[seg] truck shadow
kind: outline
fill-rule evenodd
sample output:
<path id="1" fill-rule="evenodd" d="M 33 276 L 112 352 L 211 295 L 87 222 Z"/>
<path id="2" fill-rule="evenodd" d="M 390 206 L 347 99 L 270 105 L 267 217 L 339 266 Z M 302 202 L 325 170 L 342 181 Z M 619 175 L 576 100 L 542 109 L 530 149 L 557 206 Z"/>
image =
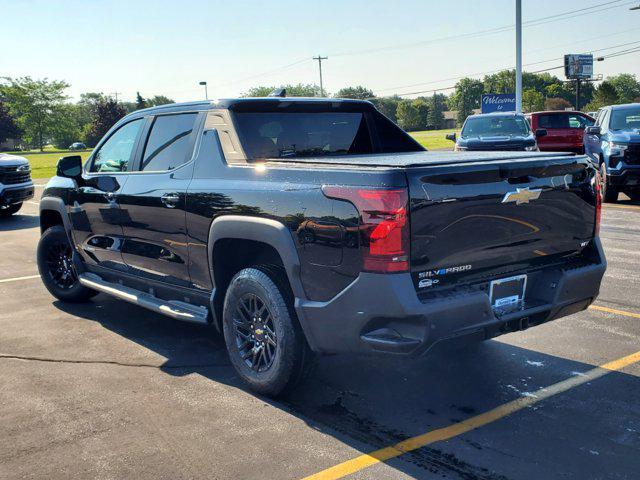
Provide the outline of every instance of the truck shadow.
<path id="1" fill-rule="evenodd" d="M 392 357 L 335 355 L 320 358 L 316 369 L 308 380 L 280 399 L 263 401 L 303 420 L 310 426 L 365 454 L 408 438 L 462 421 L 519 397 L 592 369 L 590 365 L 495 341 L 490 341 L 462 349 L 435 349 L 425 358 L 414 360 Z M 629 433 L 624 443 L 599 435 L 617 425 L 620 431 L 640 431 L 640 406 L 628 412 L 624 404 L 610 402 L 617 396 L 640 399 L 640 385 L 637 377 L 621 373 L 611 373 L 602 379 L 562 394 L 560 403 L 542 414 L 529 409 L 452 441 L 419 448 L 387 463 L 400 472 L 415 478 L 443 478 L 496 480 L 510 478 L 557 478 L 547 472 L 562 471 L 570 478 L 609 478 L 611 471 L 630 479 L 640 466 L 640 459 L 628 452 L 640 449 L 640 433 Z M 122 309 L 122 302 L 100 295 L 93 302 L 85 304 L 54 303 L 57 308 L 69 314 L 97 322 L 105 328 L 166 358 L 159 368 L 170 376 L 181 376 L 196 373 L 210 380 L 246 390 L 228 361 L 222 339 L 210 328 L 177 322 L 133 306 Z M 603 394 L 608 410 L 604 417 L 595 405 L 586 406 L 567 421 L 557 409 L 566 409 L 565 402 L 582 402 L 585 394 L 592 399 L 595 391 Z M 601 455 L 585 454 L 585 445 L 594 445 Z M 589 422 L 590 431 L 584 432 L 584 422 Z"/>
<path id="2" fill-rule="evenodd" d="M 19 214 L 15 214 L 8 218 L 0 218 L 0 232 L 28 229 L 40 226 L 39 225 L 39 217 L 36 215 L 23 215 Z"/>

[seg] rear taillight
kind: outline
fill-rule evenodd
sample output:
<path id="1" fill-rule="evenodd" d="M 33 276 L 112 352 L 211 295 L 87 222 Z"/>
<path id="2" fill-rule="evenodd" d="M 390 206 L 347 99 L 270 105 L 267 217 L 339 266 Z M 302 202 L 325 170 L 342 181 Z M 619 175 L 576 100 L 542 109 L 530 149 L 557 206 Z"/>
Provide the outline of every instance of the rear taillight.
<path id="1" fill-rule="evenodd" d="M 406 272 L 409 268 L 409 235 L 408 210 L 408 193 L 406 189 L 368 189 L 356 187 L 332 186 L 323 186 L 323 191 L 326 197 L 349 201 L 356 207 L 360 215 L 360 223 L 359 227 L 361 242 L 364 248 L 363 255 L 363 270 L 373 272 Z"/>
<path id="2" fill-rule="evenodd" d="M 600 173 L 596 171 L 594 187 L 596 199 L 595 224 L 594 235 L 598 235 L 599 233 L 601 221 L 602 201 L 601 181 Z"/>

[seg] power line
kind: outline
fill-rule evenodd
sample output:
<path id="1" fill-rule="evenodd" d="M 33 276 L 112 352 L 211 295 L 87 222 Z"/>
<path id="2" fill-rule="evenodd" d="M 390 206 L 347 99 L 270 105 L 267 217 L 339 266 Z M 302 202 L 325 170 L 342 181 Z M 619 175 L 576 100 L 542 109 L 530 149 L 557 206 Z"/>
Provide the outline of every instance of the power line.
<path id="1" fill-rule="evenodd" d="M 509 31 L 515 28 L 514 24 L 482 30 L 456 35 L 441 37 L 417 42 L 393 45 L 349 52 L 334 53 L 332 56 L 349 56 L 373 53 L 388 50 L 402 49 L 442 42 L 463 38 L 474 38 Z M 523 22 L 523 26 L 536 26 L 548 23 L 559 21 L 608 10 L 625 6 L 635 2 L 629 1 L 620 4 L 623 0 L 613 0 L 588 7 L 564 12 L 549 16 L 542 17 Z"/>
<path id="2" fill-rule="evenodd" d="M 399 96 L 405 96 L 416 95 L 426 93 L 437 92 L 451 90 L 455 89 L 456 87 L 454 84 L 453 86 L 443 87 L 413 92 L 406 92 L 396 94 Z M 613 54 L 606 55 L 602 57 L 604 59 L 613 58 L 634 53 L 640 53 L 640 47 L 634 47 L 634 48 L 612 53 Z M 564 64 L 540 70 L 533 71 L 528 73 L 541 73 L 545 72 L 559 69 L 564 68 Z M 373 97 L 368 100 L 374 99 L 377 97 Z"/>
<path id="3" fill-rule="evenodd" d="M 508 69 L 508 67 L 504 67 L 488 71 L 479 72 L 436 80 L 408 85 L 392 87 L 388 87 L 383 89 L 377 89 L 378 92 L 418 86 L 441 83 L 447 81 L 459 80 L 463 78 L 470 77 L 493 74 Z M 608 50 L 625 46 L 639 44 L 640 41 L 634 41 L 593 50 L 590 52 L 598 52 Z M 522 66 L 531 66 L 564 59 L 561 57 L 555 57 L 550 59 L 527 63 Z M 528 73 L 538 73 L 550 70 L 545 69 Z M 554 67 L 551 70 L 558 68 Z"/>

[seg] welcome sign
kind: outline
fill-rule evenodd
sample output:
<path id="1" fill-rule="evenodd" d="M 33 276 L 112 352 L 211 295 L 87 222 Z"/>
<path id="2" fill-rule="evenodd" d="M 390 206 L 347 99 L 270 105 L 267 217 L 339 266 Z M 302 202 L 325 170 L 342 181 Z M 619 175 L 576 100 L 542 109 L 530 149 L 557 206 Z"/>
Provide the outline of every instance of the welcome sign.
<path id="1" fill-rule="evenodd" d="M 503 112 L 514 111 L 516 110 L 516 99 L 515 94 L 483 94 L 481 97 L 481 113 Z"/>

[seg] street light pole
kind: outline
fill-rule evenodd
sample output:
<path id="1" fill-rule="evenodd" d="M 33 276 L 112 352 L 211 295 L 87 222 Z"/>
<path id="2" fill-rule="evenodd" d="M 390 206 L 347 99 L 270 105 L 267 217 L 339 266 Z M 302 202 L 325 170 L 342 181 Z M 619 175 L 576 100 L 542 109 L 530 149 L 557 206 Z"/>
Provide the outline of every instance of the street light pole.
<path id="1" fill-rule="evenodd" d="M 521 0 L 516 0 L 516 113 L 522 113 L 522 23 Z"/>
<path id="2" fill-rule="evenodd" d="M 323 83 L 322 72 L 322 60 L 325 60 L 329 58 L 327 57 L 323 57 L 319 55 L 317 57 L 313 57 L 313 60 L 317 60 L 319 65 L 319 69 L 320 89 L 321 97 L 324 97 Z"/>
<path id="3" fill-rule="evenodd" d="M 205 92 L 205 99 L 208 100 L 208 96 L 207 83 L 206 81 L 201 81 L 200 80 L 199 85 L 204 86 Z"/>

